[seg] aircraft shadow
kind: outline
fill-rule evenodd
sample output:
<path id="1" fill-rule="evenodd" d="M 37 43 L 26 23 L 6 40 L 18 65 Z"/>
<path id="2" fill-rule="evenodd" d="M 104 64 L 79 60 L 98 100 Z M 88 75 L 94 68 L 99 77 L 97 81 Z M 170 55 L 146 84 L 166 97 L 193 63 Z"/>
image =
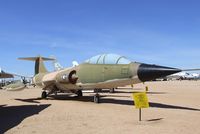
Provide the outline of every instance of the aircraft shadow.
<path id="1" fill-rule="evenodd" d="M 46 104 L 44 105 L 39 105 L 41 106 L 34 105 L 30 105 L 14 106 L 0 106 L 0 119 L 1 123 L 0 128 L 0 133 L 3 133 L 12 128 L 16 126 L 22 122 L 20 121 L 22 121 L 26 118 L 32 116 L 36 114 L 40 114 L 38 113 L 50 106 L 50 104 Z"/>
<path id="2" fill-rule="evenodd" d="M 200 111 L 200 109 L 193 108 L 181 106 L 172 105 L 168 104 L 153 102 L 149 102 L 150 107 L 161 108 L 166 109 L 170 109 L 187 110 L 196 111 Z M 69 100 L 78 101 L 89 102 L 93 102 L 93 96 L 84 96 L 79 98 L 77 97 L 71 97 L 64 95 L 66 96 L 62 95 L 57 95 L 59 96 L 52 96 L 47 99 L 54 100 Z M 132 106 L 134 105 L 134 101 L 128 100 L 122 100 L 110 98 L 106 98 L 106 96 L 102 96 L 101 95 L 100 104 L 103 103 L 117 104 L 122 105 L 128 105 Z M 116 95 L 115 97 L 117 97 Z"/>
<path id="3" fill-rule="evenodd" d="M 167 92 L 147 92 L 147 94 L 167 94 Z"/>
<path id="4" fill-rule="evenodd" d="M 24 102 L 33 103 L 38 103 L 39 105 L 40 102 L 36 100 L 41 100 L 41 98 L 37 98 L 23 99 L 19 99 L 17 98 L 13 100 L 15 100 Z"/>
<path id="5" fill-rule="evenodd" d="M 5 105 L 0 105 L 0 108 L 4 106 L 7 106 Z"/>
<path id="6" fill-rule="evenodd" d="M 119 88 L 115 88 L 118 89 L 134 89 L 131 87 L 117 87 Z"/>
<path id="7" fill-rule="evenodd" d="M 138 91 L 115 91 L 115 93 L 128 93 L 126 94 L 134 93 L 138 93 Z M 167 92 L 145 92 L 148 94 L 167 94 Z"/>
<path id="8" fill-rule="evenodd" d="M 198 109 L 187 107 L 172 105 L 160 103 L 153 102 L 149 102 L 150 107 L 160 108 L 171 109 L 187 110 L 198 111 L 200 111 L 200 109 Z M 102 99 L 101 102 L 102 103 L 110 103 L 114 104 L 129 105 L 134 105 L 134 101 L 126 100 L 122 100 L 110 99 L 104 98 L 106 99 Z"/>
<path id="9" fill-rule="evenodd" d="M 165 118 L 156 118 L 154 119 L 153 119 L 145 120 L 149 122 L 158 121 L 163 119 Z"/>

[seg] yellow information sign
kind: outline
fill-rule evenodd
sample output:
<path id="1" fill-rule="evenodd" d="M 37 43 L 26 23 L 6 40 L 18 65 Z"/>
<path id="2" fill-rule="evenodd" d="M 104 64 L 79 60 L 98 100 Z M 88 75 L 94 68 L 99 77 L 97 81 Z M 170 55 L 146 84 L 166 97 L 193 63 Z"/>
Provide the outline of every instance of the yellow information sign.
<path id="1" fill-rule="evenodd" d="M 140 92 L 142 93 L 133 93 L 133 97 L 136 109 L 137 108 L 148 108 L 149 106 L 149 104 L 147 96 L 145 92 Z"/>

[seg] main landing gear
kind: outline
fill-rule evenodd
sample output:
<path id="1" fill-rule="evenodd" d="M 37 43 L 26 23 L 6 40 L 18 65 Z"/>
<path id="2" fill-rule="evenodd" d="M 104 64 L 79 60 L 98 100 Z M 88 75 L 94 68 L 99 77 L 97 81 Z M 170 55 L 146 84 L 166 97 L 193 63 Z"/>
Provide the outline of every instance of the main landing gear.
<path id="1" fill-rule="evenodd" d="M 77 96 L 78 97 L 82 97 L 83 95 L 82 90 L 79 90 L 76 92 Z"/>
<path id="2" fill-rule="evenodd" d="M 93 100 L 94 103 L 100 103 L 100 96 L 98 92 L 101 92 L 103 90 L 101 89 L 94 89 L 94 93 L 95 93 Z"/>
<path id="3" fill-rule="evenodd" d="M 115 88 L 112 88 L 108 91 L 111 93 L 115 93 Z"/>
<path id="4" fill-rule="evenodd" d="M 55 90 L 48 91 L 46 90 L 42 92 L 41 97 L 43 99 L 45 99 L 50 95 L 54 93 L 56 95 L 57 95 L 57 91 Z"/>
<path id="5" fill-rule="evenodd" d="M 97 92 L 94 96 L 94 103 L 99 103 L 100 101 L 100 96 Z"/>
<path id="6" fill-rule="evenodd" d="M 100 96 L 98 92 L 96 92 L 93 99 L 94 103 L 100 103 Z M 48 95 L 52 93 L 52 92 L 43 91 L 41 95 L 42 100 L 43 99 L 46 99 Z M 82 90 L 78 90 L 76 93 L 77 97 L 82 97 L 83 95 Z"/>
<path id="7" fill-rule="evenodd" d="M 47 92 L 45 91 L 43 91 L 41 95 L 42 100 L 43 99 L 47 98 Z"/>

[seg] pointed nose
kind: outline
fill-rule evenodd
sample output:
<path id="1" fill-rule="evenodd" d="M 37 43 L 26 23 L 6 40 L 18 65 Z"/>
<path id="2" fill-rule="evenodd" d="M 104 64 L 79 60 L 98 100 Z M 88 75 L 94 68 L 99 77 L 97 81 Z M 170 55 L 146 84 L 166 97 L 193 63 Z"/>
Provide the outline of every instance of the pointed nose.
<path id="1" fill-rule="evenodd" d="M 161 66 L 155 65 L 145 64 L 141 64 L 138 69 L 138 77 L 142 82 L 154 80 L 154 79 L 163 77 L 176 73 L 181 72 L 182 70 L 175 68 Z"/>

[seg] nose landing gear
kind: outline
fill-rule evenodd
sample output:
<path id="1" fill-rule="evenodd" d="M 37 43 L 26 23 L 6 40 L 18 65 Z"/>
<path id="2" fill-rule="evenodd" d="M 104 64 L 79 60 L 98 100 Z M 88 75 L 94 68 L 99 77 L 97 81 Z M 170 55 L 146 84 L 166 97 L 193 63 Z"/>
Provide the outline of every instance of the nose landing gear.
<path id="1" fill-rule="evenodd" d="M 45 91 L 43 91 L 41 95 L 42 100 L 43 99 L 47 98 L 47 92 Z"/>

